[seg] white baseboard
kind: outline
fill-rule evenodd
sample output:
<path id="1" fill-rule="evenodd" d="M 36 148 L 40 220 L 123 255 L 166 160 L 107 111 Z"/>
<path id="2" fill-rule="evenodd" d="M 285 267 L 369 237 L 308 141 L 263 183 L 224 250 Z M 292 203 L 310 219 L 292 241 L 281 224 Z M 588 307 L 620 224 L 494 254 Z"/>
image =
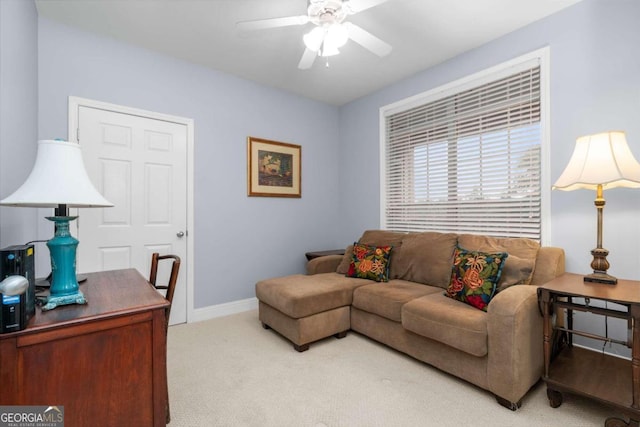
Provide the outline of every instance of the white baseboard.
<path id="1" fill-rule="evenodd" d="M 201 308 L 194 309 L 193 314 L 188 320 L 188 323 L 197 322 L 225 316 L 251 310 L 257 309 L 258 305 L 258 300 L 254 297 L 248 299 L 235 301 Z"/>

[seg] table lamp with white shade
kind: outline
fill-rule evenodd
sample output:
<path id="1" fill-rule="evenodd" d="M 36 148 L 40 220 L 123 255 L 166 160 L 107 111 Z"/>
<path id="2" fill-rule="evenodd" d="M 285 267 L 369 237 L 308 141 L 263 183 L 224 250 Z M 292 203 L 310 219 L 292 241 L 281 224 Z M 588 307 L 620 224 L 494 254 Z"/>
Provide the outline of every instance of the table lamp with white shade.
<path id="1" fill-rule="evenodd" d="M 34 166 L 26 181 L 11 195 L 0 201 L 0 205 L 24 207 L 52 207 L 56 209 L 54 216 L 45 218 L 55 223 L 55 236 L 47 242 L 51 257 L 52 276 L 49 296 L 42 310 L 49 310 L 61 305 L 74 304 L 86 304 L 86 300 L 79 288 L 76 276 L 76 252 L 78 241 L 69 233 L 69 222 L 77 217 L 68 216 L 67 208 L 106 207 L 114 206 L 95 189 L 88 176 L 83 163 L 79 144 L 60 140 L 40 140 L 38 144 L 38 149 Z"/>
<path id="2" fill-rule="evenodd" d="M 597 209 L 597 247 L 591 251 L 593 258 L 591 266 L 595 272 L 584 277 L 584 281 L 611 284 L 617 284 L 617 279 L 607 273 L 610 265 L 606 258 L 610 252 L 602 247 L 602 230 L 603 210 L 605 203 L 603 196 L 603 190 L 619 187 L 640 188 L 640 165 L 634 157 L 627 144 L 625 133 L 620 131 L 611 131 L 577 138 L 575 149 L 566 168 L 554 185 L 553 189 L 568 191 L 579 189 L 587 189 L 596 190 L 595 205 Z"/>

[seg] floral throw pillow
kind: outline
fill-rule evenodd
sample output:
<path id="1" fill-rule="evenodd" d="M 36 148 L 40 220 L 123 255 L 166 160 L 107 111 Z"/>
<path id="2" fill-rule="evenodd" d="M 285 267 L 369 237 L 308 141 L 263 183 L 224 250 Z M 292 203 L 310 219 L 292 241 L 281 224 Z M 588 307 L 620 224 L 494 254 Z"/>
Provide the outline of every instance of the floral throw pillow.
<path id="1" fill-rule="evenodd" d="M 389 263 L 392 246 L 372 246 L 354 243 L 353 250 L 352 259 L 347 272 L 346 276 L 374 280 L 378 282 L 387 282 L 389 277 Z"/>
<path id="2" fill-rule="evenodd" d="M 452 298 L 466 303 L 483 311 L 487 311 L 487 307 L 496 290 L 496 286 L 499 280 L 506 260 L 509 255 L 505 252 L 490 253 L 475 251 L 469 251 L 458 246 L 454 252 L 454 259 L 450 284 L 445 294 Z"/>

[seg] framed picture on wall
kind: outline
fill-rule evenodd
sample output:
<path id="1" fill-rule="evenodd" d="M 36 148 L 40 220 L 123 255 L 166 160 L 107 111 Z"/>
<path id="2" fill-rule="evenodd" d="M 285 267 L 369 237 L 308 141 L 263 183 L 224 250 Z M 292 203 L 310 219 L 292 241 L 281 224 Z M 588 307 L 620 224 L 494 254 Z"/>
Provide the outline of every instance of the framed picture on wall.
<path id="1" fill-rule="evenodd" d="M 301 146 L 292 144 L 251 137 L 247 137 L 248 152 L 247 159 L 248 181 L 248 196 L 273 197 L 286 197 L 301 198 Z"/>

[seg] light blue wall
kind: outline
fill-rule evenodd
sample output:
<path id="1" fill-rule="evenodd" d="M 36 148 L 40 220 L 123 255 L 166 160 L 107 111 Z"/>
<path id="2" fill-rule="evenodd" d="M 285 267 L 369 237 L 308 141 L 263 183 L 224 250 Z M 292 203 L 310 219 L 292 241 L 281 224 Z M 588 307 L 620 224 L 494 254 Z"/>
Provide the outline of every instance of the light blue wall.
<path id="1" fill-rule="evenodd" d="M 633 154 L 640 160 L 640 57 L 636 48 L 640 45 L 640 2 L 636 0 L 585 0 L 572 7 L 375 93 L 344 106 L 340 110 L 340 213 L 342 234 L 349 237 L 344 241 L 355 238 L 366 228 L 376 228 L 380 226 L 379 171 L 379 111 L 381 107 L 450 82 L 548 45 L 551 55 L 550 95 L 551 107 L 551 183 L 557 179 L 569 160 L 577 137 L 606 130 L 625 130 Z M 568 272 L 590 273 L 591 251 L 596 245 L 596 213 L 593 203 L 596 193 L 583 190 L 571 192 L 551 192 L 551 245 L 563 247 L 566 251 Z M 604 216 L 604 246 L 610 250 L 611 274 L 624 278 L 640 279 L 640 190 L 615 189 L 605 192 L 606 205 Z M 604 320 L 582 319 L 593 332 L 604 333 Z M 616 324 L 613 333 L 626 340 L 626 325 Z M 425 41 L 423 55 L 429 55 L 429 42 Z M 624 353 L 627 349 L 615 349 Z"/>
<path id="2" fill-rule="evenodd" d="M 70 95 L 195 119 L 195 226 L 189 231 L 195 243 L 195 307 L 204 307 L 254 297 L 254 283 L 260 279 L 304 271 L 305 251 L 330 247 L 336 244 L 337 195 L 338 107 L 326 105 L 116 41 L 77 30 L 40 17 L 39 22 L 39 137 L 67 137 L 67 102 Z M 248 135 L 302 145 L 302 199 L 247 197 L 246 168 L 246 139 Z"/>
<path id="3" fill-rule="evenodd" d="M 30 172 L 35 157 L 37 134 L 37 13 L 34 3 L 18 0 L 1 0 L 0 5 L 0 199 L 9 195 L 22 184 Z M 26 243 L 36 238 L 36 213 L 35 209 L 5 207 L 0 207 L 0 247 Z"/>
<path id="4" fill-rule="evenodd" d="M 632 152 L 640 159 L 640 56 L 634 52 L 640 38 L 640 28 L 636 24 L 640 16 L 640 2 L 633 0 L 585 0 L 577 5 L 405 80 L 342 107 L 340 113 L 341 163 L 340 170 L 342 230 L 346 234 L 357 235 L 364 228 L 379 227 L 380 210 L 378 186 L 362 184 L 379 182 L 379 108 L 466 76 L 542 47 L 549 46 L 551 50 L 551 183 L 558 177 L 566 165 L 578 136 L 610 129 L 625 130 Z M 589 252 L 595 245 L 595 211 L 592 191 L 552 192 L 551 244 L 564 247 L 567 252 L 567 270 L 587 273 L 591 256 Z M 617 189 L 604 193 L 608 203 L 605 212 L 605 246 L 611 250 L 612 273 L 624 277 L 640 277 L 640 269 L 634 253 L 638 253 L 640 226 L 634 219 L 640 206 L 640 193 L 635 190 Z M 430 51 L 425 43 L 425 56 Z"/>

